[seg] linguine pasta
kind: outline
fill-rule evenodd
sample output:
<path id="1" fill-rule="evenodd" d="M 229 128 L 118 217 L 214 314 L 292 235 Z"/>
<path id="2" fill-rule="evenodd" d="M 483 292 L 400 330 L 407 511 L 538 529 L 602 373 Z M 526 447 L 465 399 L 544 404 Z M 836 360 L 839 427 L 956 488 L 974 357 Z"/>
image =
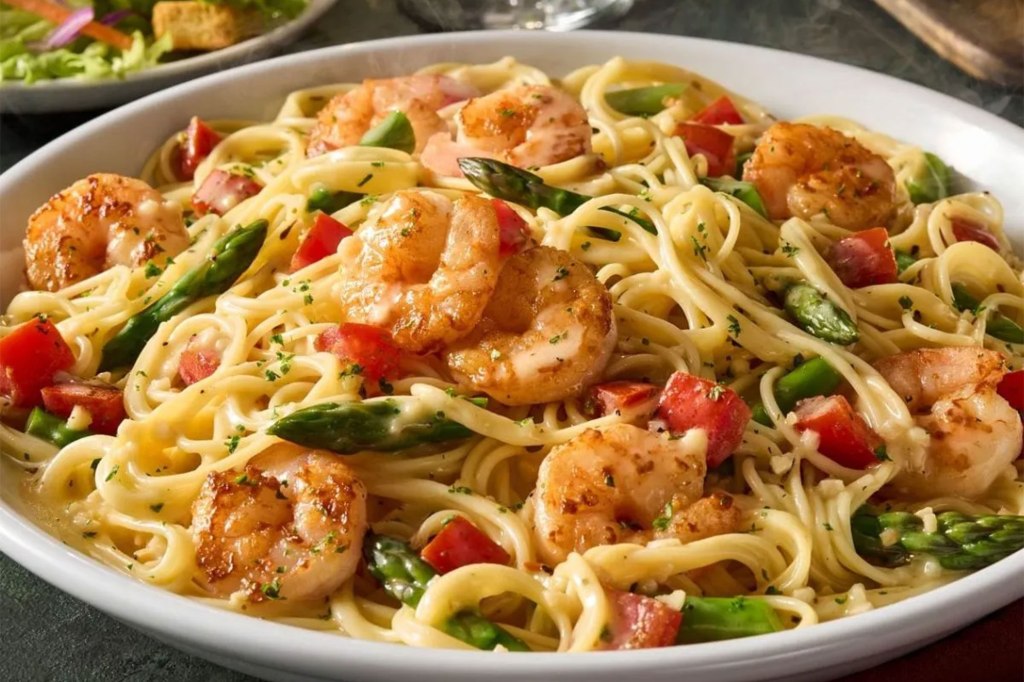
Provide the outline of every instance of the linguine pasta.
<path id="1" fill-rule="evenodd" d="M 443 414 L 473 431 L 468 439 L 403 453 L 362 452 L 343 458 L 367 488 L 371 529 L 421 547 L 455 514 L 469 519 L 512 556 L 510 564 L 471 564 L 433 579 L 416 608 L 396 602 L 360 571 L 327 598 L 304 602 L 213 597 L 200 586 L 191 525 L 194 501 L 210 473 L 236 470 L 280 440 L 266 433 L 268 425 L 295 410 L 328 401 L 378 401 L 335 355 L 314 349 L 315 338 L 345 317 L 336 290 L 348 267 L 343 249 L 291 275 L 287 266 L 309 221 L 307 198 L 317 189 L 361 195 L 332 214 L 355 231 L 392 192 L 426 186 L 451 196 L 477 190 L 467 179 L 437 176 L 406 151 L 354 145 L 306 159 L 306 139 L 318 111 L 334 95 L 356 86 L 334 85 L 292 92 L 272 121 L 213 121 L 222 138 L 188 183 L 176 180 L 177 135 L 154 152 L 139 177 L 184 206 L 204 177 L 217 168 L 248 175 L 264 188 L 225 214 L 199 217 L 187 228 L 192 244 L 162 269 L 117 267 L 55 292 L 30 291 L 17 294 L 6 309 L 11 324 L 46 314 L 73 347 L 75 376 L 96 377 L 104 343 L 208 254 L 214 242 L 235 226 L 265 218 L 269 233 L 254 263 L 228 292 L 199 300 L 158 328 L 128 372 L 97 375 L 123 388 L 127 415 L 116 436 L 92 435 L 59 449 L 8 424 L 0 426 L 4 452 L 25 471 L 24 490 L 55 534 L 118 571 L 194 600 L 295 626 L 414 646 L 469 648 L 441 627 L 451 615 L 474 607 L 535 650 L 582 651 L 602 648 L 613 612 L 606 588 L 662 595 L 744 596 L 777 610 L 785 627 L 799 628 L 877 608 L 943 585 L 961 575 L 924 556 L 892 569 L 870 563 L 855 549 L 849 519 L 860 506 L 880 499 L 928 518 L 939 512 L 1023 514 L 1024 488 L 1020 467 L 1006 466 L 983 496 L 903 499 L 890 485 L 900 472 L 928 457 L 929 437 L 903 399 L 871 364 L 877 359 L 921 347 L 977 346 L 1001 352 L 1012 370 L 1024 367 L 1024 347 L 985 334 L 995 313 L 1020 321 L 1024 311 L 1021 265 L 1005 237 L 1000 203 L 987 192 L 962 193 L 914 206 L 904 188 L 927 161 L 922 150 L 835 116 L 817 116 L 803 121 L 840 130 L 886 160 L 895 172 L 897 192 L 890 244 L 916 258 L 895 283 L 853 289 L 843 284 L 823 255 L 831 243 L 853 233 L 822 216 L 773 222 L 736 198 L 705 186 L 708 158 L 690 155 L 674 127 L 723 93 L 730 95 L 746 122 L 725 127 L 739 152 L 750 151 L 774 119 L 761 106 L 677 66 L 617 59 L 571 72 L 557 83 L 581 102 L 593 127 L 592 152 L 534 170 L 546 183 L 595 197 L 564 217 L 547 208 L 514 207 L 538 243 L 569 252 L 592 269 L 611 297 L 618 336 L 600 380 L 641 379 L 662 385 L 677 370 L 715 380 L 752 401 L 761 401 L 775 428 L 750 421 L 729 463 L 709 471 L 704 488 L 729 492 L 743 513 L 740 529 L 688 542 L 670 538 L 595 546 L 551 567 L 542 564 L 534 531 L 538 469 L 552 448 L 625 419 L 615 412 L 595 417 L 578 394 L 556 402 L 510 407 L 470 402 L 444 365 L 428 355 L 409 357 L 388 390 L 402 411 Z M 799 430 L 775 398 L 775 385 L 795 364 L 820 356 L 841 375 L 860 416 L 885 440 L 885 458 L 865 469 L 851 469 L 820 453 L 814 433 Z M 771 294 L 771 282 L 804 279 L 850 316 L 860 341 L 845 347 L 821 340 L 791 321 Z M 549 75 L 509 58 L 487 65 L 439 64 L 426 68 L 489 92 L 519 84 L 551 84 Z M 607 92 L 657 83 L 688 85 L 675 103 L 649 118 L 622 114 L 607 104 Z M 193 337 L 209 339 L 221 356 L 215 375 L 186 387 L 178 378 L 179 357 Z M 953 287 L 958 281 L 987 293 L 977 314 L 956 309 Z M 956 217 L 984 226 L 1000 248 L 956 238 Z M 698 429 L 679 438 L 678 447 L 702 454 L 707 441 Z M 619 241 L 604 239 L 594 227 L 621 233 Z M 647 219 L 655 235 L 622 213 Z"/>

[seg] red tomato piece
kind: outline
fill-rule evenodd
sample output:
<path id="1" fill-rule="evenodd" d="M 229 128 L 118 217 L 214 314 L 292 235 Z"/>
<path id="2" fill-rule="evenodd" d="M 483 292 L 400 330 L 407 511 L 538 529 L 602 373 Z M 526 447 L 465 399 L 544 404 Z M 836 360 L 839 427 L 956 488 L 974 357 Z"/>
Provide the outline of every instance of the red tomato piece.
<path id="1" fill-rule="evenodd" d="M 293 256 L 289 271 L 294 272 L 337 252 L 338 246 L 342 240 L 354 234 L 347 226 L 325 213 L 318 212 L 312 226 Z"/>
<path id="2" fill-rule="evenodd" d="M 819 452 L 841 465 L 856 469 L 864 469 L 878 462 L 880 450 L 884 445 L 883 439 L 871 429 L 861 416 L 857 414 L 844 396 L 835 395 L 827 397 L 814 397 L 797 402 L 795 411 L 797 419 L 796 428 L 801 431 L 810 430 L 819 434 Z"/>
<path id="3" fill-rule="evenodd" d="M 708 436 L 707 465 L 712 468 L 717 467 L 729 457 L 742 440 L 744 430 L 751 417 L 751 410 L 735 392 L 712 381 L 681 372 L 676 372 L 670 378 L 662 394 L 656 415 L 664 421 L 672 435 L 681 435 L 690 429 L 703 428 Z"/>
<path id="4" fill-rule="evenodd" d="M 829 258 L 830 265 L 842 282 L 849 287 L 857 288 L 878 284 L 894 283 L 898 281 L 898 268 L 894 253 L 888 242 L 889 234 L 885 227 L 875 227 L 858 233 L 837 242 L 832 248 Z"/>
<path id="5" fill-rule="evenodd" d="M 182 352 L 179 361 L 179 375 L 184 383 L 188 386 L 193 384 L 212 375 L 220 365 L 221 359 L 220 355 L 213 349 L 200 347 L 195 342 L 195 337 L 193 337 Z"/>
<path id="6" fill-rule="evenodd" d="M 503 256 L 510 256 L 520 252 L 529 241 L 531 236 L 527 222 L 505 202 L 499 199 L 491 199 L 498 219 L 500 244 L 499 253 Z"/>
<path id="7" fill-rule="evenodd" d="M 321 333 L 314 343 L 316 350 L 332 353 L 344 363 L 360 365 L 360 375 L 368 381 L 373 382 L 383 379 L 392 379 L 398 377 L 401 353 L 387 331 L 374 326 L 354 323 L 345 323 Z"/>
<path id="8" fill-rule="evenodd" d="M 1000 248 L 999 243 L 995 236 L 983 226 L 964 218 L 958 216 L 952 218 L 951 222 L 954 235 L 958 242 L 965 241 L 971 241 L 980 243 L 998 252 Z"/>
<path id="9" fill-rule="evenodd" d="M 628 419 L 641 418 L 647 419 L 657 406 L 660 389 L 652 383 L 623 380 L 608 382 L 595 386 L 591 391 L 597 414 L 601 416 L 617 412 Z"/>
<path id="10" fill-rule="evenodd" d="M 442 529 L 422 550 L 421 557 L 442 575 L 466 565 L 484 563 L 507 565 L 510 561 L 510 556 L 504 549 L 464 517 L 455 516 Z"/>
<path id="11" fill-rule="evenodd" d="M 89 427 L 92 432 L 115 436 L 118 426 L 126 417 L 122 391 L 116 387 L 104 384 L 77 383 L 65 382 L 42 388 L 41 392 L 44 405 L 47 411 L 66 420 L 70 415 L 74 407 L 79 406 L 87 410 L 93 418 Z"/>
<path id="12" fill-rule="evenodd" d="M 184 140 L 179 144 L 177 157 L 178 163 L 177 174 L 180 180 L 192 180 L 197 167 L 210 153 L 215 146 L 221 141 L 222 137 L 198 117 L 193 115 L 186 130 Z"/>
<path id="13" fill-rule="evenodd" d="M 997 387 L 997 392 L 1001 396 L 1013 407 L 1019 411 L 1024 412 L 1024 370 L 1018 370 L 1004 375 Z"/>
<path id="14" fill-rule="evenodd" d="M 710 104 L 691 118 L 693 122 L 709 125 L 736 124 L 743 124 L 744 120 L 728 96 L 723 95 Z"/>
<path id="15" fill-rule="evenodd" d="M 54 375 L 71 367 L 74 362 L 74 355 L 54 324 L 47 319 L 36 318 L 16 328 L 0 340 L 0 393 L 9 397 L 14 405 L 20 407 L 32 407 L 41 404 L 41 389 L 53 383 Z"/>
<path id="16" fill-rule="evenodd" d="M 693 123 L 680 123 L 676 129 L 676 135 L 684 139 L 687 151 L 690 156 L 698 154 L 704 155 L 708 163 L 708 169 L 707 173 L 709 177 L 717 177 L 734 172 L 736 163 L 732 136 L 713 126 Z"/>
<path id="17" fill-rule="evenodd" d="M 246 199 L 258 193 L 263 187 L 253 179 L 242 175 L 227 172 L 221 169 L 216 169 L 209 174 L 192 196 L 192 204 L 196 214 L 201 216 L 211 212 L 218 215 L 222 215 Z"/>
<path id="18" fill-rule="evenodd" d="M 608 590 L 608 596 L 611 603 L 612 617 L 608 632 L 610 639 L 604 648 L 613 650 L 651 648 L 674 645 L 683 616 L 681 612 L 651 597 L 614 590 Z"/>

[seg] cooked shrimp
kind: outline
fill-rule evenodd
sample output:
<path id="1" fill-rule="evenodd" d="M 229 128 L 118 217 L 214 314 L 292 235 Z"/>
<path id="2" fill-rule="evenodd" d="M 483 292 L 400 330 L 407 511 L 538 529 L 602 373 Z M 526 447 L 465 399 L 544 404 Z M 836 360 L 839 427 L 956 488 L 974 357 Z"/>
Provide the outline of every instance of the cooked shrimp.
<path id="1" fill-rule="evenodd" d="M 307 157 L 313 157 L 341 147 L 356 145 L 366 132 L 393 111 L 399 110 L 405 113 L 414 131 L 418 151 L 422 149 L 428 139 L 436 133 L 447 130 L 447 125 L 436 111 L 450 104 L 475 96 L 477 92 L 473 87 L 446 76 L 432 74 L 383 79 L 367 79 L 360 86 L 332 98 L 318 114 L 316 124 L 311 132 L 307 152 Z"/>
<path id="2" fill-rule="evenodd" d="M 342 250 L 351 265 L 345 271 L 339 294 L 347 319 L 389 329 L 398 347 L 416 353 L 434 351 L 461 338 L 478 324 L 497 281 L 501 267 L 499 225 L 493 204 L 479 196 L 466 194 L 454 201 L 439 193 L 428 191 L 404 191 L 396 194 L 360 229 L 356 236 L 345 241 Z"/>
<path id="3" fill-rule="evenodd" d="M 626 542 L 643 544 L 658 538 L 676 538 L 687 542 L 735 530 L 739 524 L 741 513 L 731 497 L 720 492 L 702 499 L 706 469 L 705 454 L 699 449 L 686 450 L 679 442 L 632 425 L 620 423 L 603 430 L 590 429 L 574 439 L 551 450 L 540 466 L 535 503 L 535 534 L 542 557 L 553 565 L 563 561 L 570 552 L 583 552 L 594 546 Z"/>
<path id="4" fill-rule="evenodd" d="M 252 602 L 268 599 L 311 600 L 328 596 L 355 573 L 367 524 L 365 486 L 339 457 L 319 450 L 303 451 L 289 445 L 276 446 L 254 457 L 243 469 L 210 473 L 193 505 L 192 533 L 203 586 L 217 596 L 227 596 L 240 590 Z"/>
<path id="5" fill-rule="evenodd" d="M 806 219 L 822 213 L 833 224 L 850 229 L 861 229 L 887 225 L 894 215 L 896 183 L 893 170 L 882 157 L 870 151 L 856 140 L 830 128 L 780 122 L 770 127 L 760 139 L 751 159 L 745 164 L 743 179 L 755 184 L 772 219 L 785 219 L 793 216 Z"/>
<path id="6" fill-rule="evenodd" d="M 34 289 L 55 291 L 85 279 L 115 265 L 140 266 L 150 259 L 159 263 L 189 247 L 189 240 L 180 205 L 165 199 L 160 193 L 141 180 L 113 174 L 101 173 L 88 176 L 53 196 L 29 217 L 24 245 L 26 256 L 26 272 L 29 283 Z"/>
<path id="7" fill-rule="evenodd" d="M 525 405 L 558 400 L 577 394 L 604 370 L 615 343 L 616 333 L 610 294 L 585 265 L 564 251 L 540 245 L 512 257 L 503 267 L 493 294 L 476 329 L 448 350 L 445 360 L 456 379 L 471 390 L 485 392 L 506 405 Z"/>
<path id="8" fill-rule="evenodd" d="M 900 491 L 922 498 L 952 495 L 974 498 L 984 493 L 1021 452 L 1022 426 L 1018 412 L 995 391 L 1004 372 L 1002 356 L 996 352 L 980 348 L 957 347 L 914 350 L 879 360 L 874 366 L 907 403 L 918 425 L 929 433 L 931 440 L 922 462 L 901 472 L 894 483 Z"/>
<path id="9" fill-rule="evenodd" d="M 438 174 L 452 176 L 462 175 L 457 163 L 459 157 L 472 156 L 493 158 L 521 167 L 539 167 L 570 159 L 591 152 L 591 127 L 585 110 L 574 98 L 553 86 L 525 85 L 496 92 L 471 100 L 460 109 L 456 116 L 457 135 L 454 141 L 447 132 L 432 136 L 422 154 L 422 163 Z"/>

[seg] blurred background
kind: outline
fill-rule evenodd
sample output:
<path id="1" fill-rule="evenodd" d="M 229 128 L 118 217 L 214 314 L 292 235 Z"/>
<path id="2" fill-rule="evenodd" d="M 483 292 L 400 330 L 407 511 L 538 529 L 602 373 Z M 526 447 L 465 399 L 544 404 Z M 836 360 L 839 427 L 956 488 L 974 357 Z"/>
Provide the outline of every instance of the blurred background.
<path id="1" fill-rule="evenodd" d="M 1021 125 L 1024 121 L 1024 83 L 1020 74 L 1024 55 L 1024 3 L 1019 0 L 982 0 L 954 2 L 916 0 L 665 0 L 606 0 L 606 13 L 588 28 L 673 34 L 765 46 L 855 65 L 910 81 L 952 96 Z M 251 679 L 164 646 L 46 584 L 0 554 L 0 680 L 144 680 L 186 682 L 204 680 L 238 681 Z M 889 679 L 952 680 L 1021 680 L 1024 669 L 1024 608 L 1019 601 L 953 637 L 873 671 L 850 677 L 848 682 Z M 339 0 L 304 33 L 277 53 L 288 53 L 364 40 L 425 33 L 471 25 L 482 18 L 477 12 L 461 12 L 459 3 L 447 0 Z M 3 107 L 10 112 L 0 115 L 0 170 L 5 170 L 36 149 L 108 109 L 39 114 Z M 464 0 L 462 6 L 479 7 L 479 3 Z M 900 14 L 898 21 L 886 8 Z M 0 85 L 0 104 L 5 95 Z"/>

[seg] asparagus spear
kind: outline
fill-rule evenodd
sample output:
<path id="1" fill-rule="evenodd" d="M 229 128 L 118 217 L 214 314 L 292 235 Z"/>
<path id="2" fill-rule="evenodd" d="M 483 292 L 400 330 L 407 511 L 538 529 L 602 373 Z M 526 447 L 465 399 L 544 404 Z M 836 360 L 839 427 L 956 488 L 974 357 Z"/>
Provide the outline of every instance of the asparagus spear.
<path id="1" fill-rule="evenodd" d="M 851 519 L 851 529 L 855 547 L 863 557 L 883 566 L 892 567 L 907 563 L 914 555 L 927 554 L 936 557 L 942 567 L 952 570 L 974 570 L 983 568 L 1024 548 L 1024 516 L 1002 515 L 984 515 L 970 516 L 951 511 L 937 514 L 937 532 L 924 532 L 922 519 L 912 513 L 899 511 L 880 512 L 866 505 L 859 508 Z M 883 533 L 892 536 L 883 541 Z"/>
<path id="2" fill-rule="evenodd" d="M 431 566 L 420 558 L 406 542 L 396 538 L 370 533 L 364 543 L 364 555 L 368 569 L 390 594 L 403 603 L 413 607 L 417 606 L 428 584 L 438 574 Z M 474 608 L 455 613 L 441 628 L 448 634 L 477 648 L 491 650 L 500 645 L 511 651 L 530 651 L 529 647 L 522 641 L 487 619 Z"/>
<path id="3" fill-rule="evenodd" d="M 306 208 L 307 212 L 312 213 L 319 210 L 329 214 L 337 211 L 361 199 L 364 195 L 357 193 L 345 191 L 333 192 L 325 188 L 320 187 L 311 192 L 307 200 Z"/>
<path id="4" fill-rule="evenodd" d="M 986 333 L 999 340 L 1017 344 L 1024 344 L 1024 328 L 1000 313 L 996 312 L 989 316 L 986 326 Z M 973 296 L 962 283 L 952 283 L 952 289 L 955 305 L 959 311 L 969 310 L 976 314 L 980 311 L 980 301 Z"/>
<path id="5" fill-rule="evenodd" d="M 36 406 L 30 413 L 26 425 L 26 433 L 46 441 L 61 448 L 77 440 L 93 434 L 88 430 L 78 430 L 68 427 L 66 421 Z"/>
<path id="6" fill-rule="evenodd" d="M 403 112 L 397 110 L 392 112 L 377 125 L 366 132 L 360 140 L 360 146 L 379 147 L 385 147 L 411 153 L 415 150 L 416 142 L 414 131 L 410 122 Z"/>
<path id="7" fill-rule="evenodd" d="M 609 106 L 623 114 L 635 116 L 650 116 L 658 113 L 665 108 L 664 102 L 667 98 L 678 97 L 686 88 L 686 84 L 670 83 L 661 85 L 620 90 L 607 93 L 605 99 Z"/>
<path id="8" fill-rule="evenodd" d="M 735 178 L 742 178 L 744 167 L 747 161 L 749 161 L 753 154 L 753 152 L 745 152 L 741 154 L 738 154 L 736 158 L 736 163 Z"/>
<path id="9" fill-rule="evenodd" d="M 807 398 L 832 394 L 842 381 L 842 375 L 833 368 L 823 359 L 819 357 L 808 361 L 781 377 L 775 384 L 774 395 L 783 414 L 788 413 L 798 401 Z M 762 403 L 758 402 L 753 408 L 753 419 L 764 426 L 771 426 L 772 422 Z"/>
<path id="10" fill-rule="evenodd" d="M 396 451 L 428 443 L 436 443 L 468 438 L 473 432 L 461 424 L 447 418 L 440 412 L 417 416 L 405 414 L 396 400 L 388 399 L 382 401 L 366 402 L 327 403 L 300 409 L 268 426 L 267 433 L 304 446 L 326 449 L 341 454 L 351 454 L 362 451 Z"/>
<path id="11" fill-rule="evenodd" d="M 799 282 L 789 285 L 784 294 L 784 307 L 805 331 L 823 340 L 842 345 L 846 345 L 856 342 L 859 338 L 859 331 L 849 315 L 823 295 L 816 288 L 805 282 Z"/>
<path id="12" fill-rule="evenodd" d="M 740 200 L 762 216 L 767 217 L 767 213 L 760 194 L 752 183 L 736 180 L 726 177 L 710 178 L 706 177 L 701 179 L 701 183 L 714 191 L 726 193 Z"/>
<path id="13" fill-rule="evenodd" d="M 686 596 L 683 608 L 683 619 L 677 635 L 677 643 L 684 644 L 724 640 L 782 631 L 783 626 L 775 610 L 763 601 L 741 597 L 731 598 Z"/>
<path id="14" fill-rule="evenodd" d="M 497 198 L 516 203 L 535 209 L 542 207 L 550 209 L 562 216 L 570 214 L 593 197 L 546 185 L 539 176 L 511 165 L 491 159 L 467 157 L 459 159 L 459 166 L 466 178 L 479 189 Z M 633 221 L 652 234 L 657 234 L 655 226 L 648 220 L 611 207 L 604 207 L 600 210 L 613 213 Z M 617 232 L 611 241 L 617 241 L 619 236 Z"/>
<path id="15" fill-rule="evenodd" d="M 216 242 L 209 256 L 204 261 L 188 272 L 154 303 L 129 319 L 125 325 L 103 348 L 99 371 L 107 371 L 131 365 L 148 341 L 155 333 L 160 325 L 200 299 L 226 291 L 251 264 L 259 251 L 266 236 L 268 225 L 267 221 L 262 219 L 228 233 Z"/>
<path id="16" fill-rule="evenodd" d="M 916 176 L 907 180 L 905 184 L 911 201 L 915 204 L 935 202 L 949 195 L 951 182 L 951 170 L 941 159 L 932 153 L 926 152 L 924 156 L 925 160 L 923 166 L 919 168 Z"/>

